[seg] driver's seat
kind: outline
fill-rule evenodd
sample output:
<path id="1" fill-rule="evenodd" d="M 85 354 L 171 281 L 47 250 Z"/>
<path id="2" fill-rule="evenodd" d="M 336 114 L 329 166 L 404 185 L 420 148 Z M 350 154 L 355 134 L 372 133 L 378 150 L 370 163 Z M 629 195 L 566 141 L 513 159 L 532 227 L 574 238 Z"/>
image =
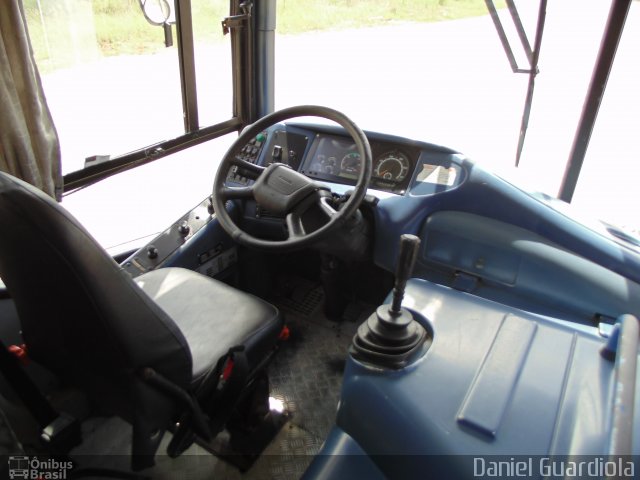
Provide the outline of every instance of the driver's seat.
<path id="1" fill-rule="evenodd" d="M 235 347 L 243 351 L 242 362 L 249 373 L 261 368 L 274 349 L 283 326 L 281 315 L 274 306 L 222 283 L 189 270 L 177 268 L 157 269 L 132 280 L 65 209 L 37 189 L 5 173 L 0 172 L 0 273 L 15 303 L 29 357 L 55 373 L 63 383 L 81 388 L 102 412 L 121 416 L 133 425 L 132 462 L 134 469 L 150 466 L 164 431 L 179 422 L 191 422 L 196 433 L 205 436 L 220 430 L 220 419 L 215 419 L 216 406 L 211 404 L 221 388 L 217 383 L 225 354 Z M 202 418 L 212 421 L 203 427 Z"/>

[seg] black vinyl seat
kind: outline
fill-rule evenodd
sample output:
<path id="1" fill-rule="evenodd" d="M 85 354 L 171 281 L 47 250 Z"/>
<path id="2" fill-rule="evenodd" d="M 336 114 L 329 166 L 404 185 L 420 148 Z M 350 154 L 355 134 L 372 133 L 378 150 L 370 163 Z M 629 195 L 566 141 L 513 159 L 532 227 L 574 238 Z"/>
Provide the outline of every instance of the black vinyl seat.
<path id="1" fill-rule="evenodd" d="M 15 303 L 30 358 L 52 371 L 65 383 L 83 389 L 97 406 L 107 413 L 119 415 L 133 425 L 132 458 L 134 469 L 151 465 L 163 432 L 185 415 L 184 393 L 206 412 L 213 411 L 197 393 L 203 381 L 232 347 L 243 346 L 250 372 L 262 365 L 274 349 L 283 325 L 282 317 L 274 306 L 225 284 L 186 269 L 170 268 L 151 271 L 133 280 L 68 212 L 39 190 L 5 173 L 0 172 L 0 274 Z M 143 372 L 153 372 L 166 388 L 159 388 Z"/>
<path id="2" fill-rule="evenodd" d="M 191 352 L 192 360 L 192 385 L 196 386 L 203 377 L 230 348 L 236 345 L 244 345 L 250 366 L 256 366 L 273 347 L 273 343 L 280 333 L 282 328 L 279 311 L 273 306 L 253 296 L 189 270 L 180 268 L 163 268 L 141 275 L 134 280 L 175 322 L 184 336 Z"/>

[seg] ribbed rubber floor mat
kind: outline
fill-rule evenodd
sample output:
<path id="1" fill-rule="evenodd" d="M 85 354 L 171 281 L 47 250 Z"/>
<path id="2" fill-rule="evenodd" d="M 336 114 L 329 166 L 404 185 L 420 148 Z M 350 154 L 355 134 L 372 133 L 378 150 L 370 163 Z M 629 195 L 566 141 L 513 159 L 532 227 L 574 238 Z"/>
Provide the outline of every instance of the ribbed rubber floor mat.
<path id="1" fill-rule="evenodd" d="M 322 303 L 324 298 L 324 293 L 322 287 L 316 283 L 297 276 L 294 280 L 289 279 L 280 283 L 278 290 L 280 292 L 271 300 L 282 312 L 300 315 L 304 317 L 312 316 L 318 309 Z"/>

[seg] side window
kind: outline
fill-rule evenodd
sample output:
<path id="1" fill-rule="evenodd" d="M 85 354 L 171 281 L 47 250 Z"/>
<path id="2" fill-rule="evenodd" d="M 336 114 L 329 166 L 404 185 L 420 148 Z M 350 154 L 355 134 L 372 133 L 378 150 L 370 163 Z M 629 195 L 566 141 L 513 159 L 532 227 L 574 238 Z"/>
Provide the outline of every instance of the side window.
<path id="1" fill-rule="evenodd" d="M 185 134 L 184 127 L 178 48 L 173 1 L 144 0 L 23 0 L 29 32 L 45 93 L 60 138 L 63 175 L 82 169 L 88 163 L 107 160 Z M 134 169 L 65 197 L 62 204 L 74 213 L 106 247 L 161 230 L 183 211 L 195 205 L 210 191 L 218 153 L 229 140 L 219 139 L 200 146 L 197 151 L 200 158 L 194 161 L 190 152 L 156 161 L 157 165 L 143 167 L 141 173 Z M 232 83 L 229 37 L 223 35 L 220 21 L 228 12 L 229 0 L 192 0 L 191 4 L 200 128 L 230 119 L 232 115 Z M 142 196 L 171 203 L 170 209 L 149 208 Z M 145 18 L 140 3 L 149 3 L 157 9 Z M 118 223 L 147 225 L 145 229 L 121 228 Z M 159 216 L 157 221 L 149 221 L 149 215 Z M 203 174 L 210 177 L 207 182 L 201 182 Z"/>
<path id="2" fill-rule="evenodd" d="M 49 106 L 59 134 L 62 152 L 63 174 L 83 168 L 85 158 L 95 155 L 116 156 L 182 133 L 182 111 L 176 47 L 165 48 L 162 29 L 150 25 L 145 19 L 136 0 L 101 0 L 97 1 L 73 0 L 62 2 L 54 0 L 26 0 L 25 5 L 30 37 Z"/>
<path id="3" fill-rule="evenodd" d="M 183 214 L 194 207 L 212 192 L 213 181 L 220 160 L 237 135 L 232 133 L 225 136 L 185 150 L 148 164 L 108 178 L 91 186 L 64 197 L 62 205 L 73 214 L 112 255 L 143 244 L 143 240 L 162 231 Z"/>

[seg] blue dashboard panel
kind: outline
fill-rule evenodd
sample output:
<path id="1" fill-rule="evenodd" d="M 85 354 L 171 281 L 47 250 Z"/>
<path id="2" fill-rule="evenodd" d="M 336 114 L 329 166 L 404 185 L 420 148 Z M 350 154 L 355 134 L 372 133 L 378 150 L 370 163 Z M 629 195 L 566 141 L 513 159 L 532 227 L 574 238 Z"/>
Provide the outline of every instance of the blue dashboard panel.
<path id="1" fill-rule="evenodd" d="M 443 197 L 443 209 L 464 211 L 488 217 L 529 230 L 573 252 L 640 284 L 640 255 L 629 248 L 624 247 L 561 213 L 535 198 L 498 177 L 475 165 L 469 167 L 469 179 L 453 196 Z"/>
<path id="2" fill-rule="evenodd" d="M 400 370 L 386 370 L 365 365 L 348 357 L 336 425 L 354 440 L 388 478 L 416 478 L 415 473 L 445 475 L 449 478 L 473 478 L 473 457 L 493 455 L 563 457 L 577 455 L 606 455 L 608 451 L 614 382 L 614 363 L 602 357 L 600 351 L 605 342 L 594 328 L 574 328 L 561 321 L 525 312 L 422 280 L 409 280 L 403 305 L 413 313 L 415 318 L 433 332 L 433 343 L 425 355 L 415 363 Z M 640 443 L 636 437 L 631 454 L 640 455 Z M 634 409 L 640 411 L 640 394 L 636 392 Z M 640 432 L 640 416 L 636 415 L 633 429 Z"/>
<path id="3" fill-rule="evenodd" d="M 333 427 L 323 445 L 322 453 L 316 456 L 304 474 L 301 480 L 361 479 L 372 480 L 382 480 L 386 478 L 372 460 L 350 436 L 337 427 Z"/>
<path id="4" fill-rule="evenodd" d="M 434 277 L 437 270 L 450 277 L 463 274 L 476 280 L 474 286 L 466 291 L 537 313 L 558 315 L 591 324 L 603 318 L 611 321 L 624 313 L 640 311 L 640 285 L 568 250 L 528 230 L 493 219 L 459 211 L 440 210 L 429 216 L 421 230 L 422 252 L 416 273 L 423 278 Z"/>
<path id="5" fill-rule="evenodd" d="M 570 218 L 518 188 L 466 160 L 460 155 L 451 155 L 451 161 L 459 165 L 463 172 L 464 180 L 458 187 L 439 192 L 435 195 L 419 196 L 414 194 L 415 187 L 404 197 L 385 198 L 379 202 L 377 213 L 376 247 L 373 259 L 382 267 L 392 271 L 397 251 L 397 237 L 403 233 L 418 234 L 429 215 L 440 210 L 462 211 L 493 219 L 522 228 L 640 284 L 640 254 Z"/>

